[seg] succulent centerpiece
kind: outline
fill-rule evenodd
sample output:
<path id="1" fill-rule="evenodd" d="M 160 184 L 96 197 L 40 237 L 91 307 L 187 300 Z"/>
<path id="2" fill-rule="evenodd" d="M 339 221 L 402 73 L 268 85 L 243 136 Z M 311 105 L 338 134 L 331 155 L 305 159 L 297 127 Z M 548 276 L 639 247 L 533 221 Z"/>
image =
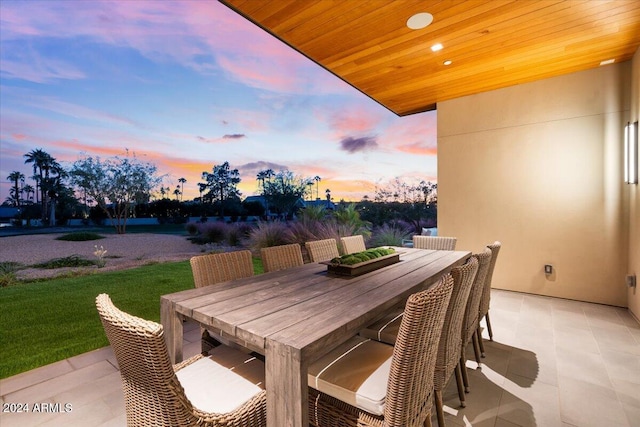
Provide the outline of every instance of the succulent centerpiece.
<path id="1" fill-rule="evenodd" d="M 353 277 L 370 272 L 395 263 L 399 261 L 399 254 L 394 248 L 380 247 L 360 252 L 350 254 L 337 257 L 323 263 L 328 265 L 327 271 L 334 274 Z"/>
<path id="2" fill-rule="evenodd" d="M 330 265 L 352 265 L 364 262 L 384 256 L 393 254 L 396 251 L 392 248 L 379 247 L 370 249 L 360 252 L 349 254 L 334 258 L 330 260 Z"/>

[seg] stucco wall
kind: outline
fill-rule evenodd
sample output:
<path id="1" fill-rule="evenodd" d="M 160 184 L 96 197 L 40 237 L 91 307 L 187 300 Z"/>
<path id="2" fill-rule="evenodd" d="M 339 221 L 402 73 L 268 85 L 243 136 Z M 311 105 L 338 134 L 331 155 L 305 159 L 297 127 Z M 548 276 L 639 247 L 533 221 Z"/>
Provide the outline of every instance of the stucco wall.
<path id="1" fill-rule="evenodd" d="M 637 281 L 640 280 L 640 185 L 627 185 L 627 190 L 629 194 L 629 217 L 630 221 L 629 258 L 629 265 L 628 270 L 629 274 L 635 274 Z M 632 78 L 631 91 L 632 95 L 631 104 L 631 110 L 629 116 L 629 122 L 640 121 L 640 47 L 636 52 L 632 61 Z M 637 287 L 634 289 L 628 289 L 628 305 L 630 310 L 637 319 L 640 319 L 640 292 Z"/>
<path id="2" fill-rule="evenodd" d="M 478 251 L 486 244 L 498 239 L 503 245 L 494 275 L 493 287 L 621 306 L 627 306 L 627 291 L 624 280 L 629 262 L 629 231 L 627 190 L 622 179 L 622 146 L 623 130 L 630 112 L 631 61 L 623 63 L 438 103 L 438 234 L 458 237 L 458 248 Z M 553 264 L 554 274 L 545 276 L 543 266 Z"/>

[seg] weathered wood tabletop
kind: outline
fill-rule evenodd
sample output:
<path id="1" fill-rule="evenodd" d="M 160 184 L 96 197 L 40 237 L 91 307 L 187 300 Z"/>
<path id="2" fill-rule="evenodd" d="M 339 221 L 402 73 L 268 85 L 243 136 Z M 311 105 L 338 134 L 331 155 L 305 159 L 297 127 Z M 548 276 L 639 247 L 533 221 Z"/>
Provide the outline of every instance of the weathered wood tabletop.
<path id="1" fill-rule="evenodd" d="M 316 263 L 162 296 L 161 301 L 161 316 L 170 355 L 175 363 L 182 360 L 183 319 L 193 319 L 204 326 L 265 355 L 266 365 L 267 421 L 269 426 L 308 426 L 307 401 L 307 366 L 321 356 L 385 314 L 394 307 L 403 304 L 409 295 L 430 286 L 454 266 L 462 264 L 471 254 L 465 251 L 439 251 L 404 248 L 396 248 L 401 253 L 400 262 L 357 277 L 336 276 L 327 273 L 327 266 Z"/>

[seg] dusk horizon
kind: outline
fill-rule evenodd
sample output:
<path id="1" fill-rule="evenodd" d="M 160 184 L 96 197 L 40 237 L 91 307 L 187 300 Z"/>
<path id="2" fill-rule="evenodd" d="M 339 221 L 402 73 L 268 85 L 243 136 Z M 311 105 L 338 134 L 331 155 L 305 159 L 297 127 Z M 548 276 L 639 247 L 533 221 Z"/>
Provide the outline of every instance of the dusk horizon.
<path id="1" fill-rule="evenodd" d="M 139 159 L 156 165 L 166 187 L 177 188 L 179 178 L 185 178 L 183 201 L 199 197 L 197 182 L 202 182 L 201 174 L 226 161 L 240 172 L 242 198 L 257 194 L 256 174 L 263 169 L 288 170 L 301 177 L 320 177 L 319 198 L 329 189 L 334 200 L 356 201 L 397 178 L 410 184 L 423 180 L 437 182 L 436 111 L 399 117 L 343 81 L 218 2 L 183 1 L 172 2 L 128 1 L 3 1 L 0 5 L 0 199 L 7 199 L 11 184 L 6 177 L 13 171 L 23 172 L 30 184 L 33 166 L 24 163 L 24 155 L 37 148 L 46 151 L 66 168 L 83 156 L 104 157 L 136 155 Z"/>

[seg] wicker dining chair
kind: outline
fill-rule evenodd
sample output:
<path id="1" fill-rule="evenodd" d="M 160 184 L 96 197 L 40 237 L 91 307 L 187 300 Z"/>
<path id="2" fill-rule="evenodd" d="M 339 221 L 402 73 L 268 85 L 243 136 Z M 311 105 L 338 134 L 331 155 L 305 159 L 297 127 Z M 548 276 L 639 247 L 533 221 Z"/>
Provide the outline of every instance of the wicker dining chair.
<path id="1" fill-rule="evenodd" d="M 190 263 L 194 281 L 195 287 L 198 288 L 219 283 L 254 276 L 252 253 L 248 250 L 236 251 L 195 256 L 190 259 Z M 236 346 L 234 343 L 222 337 L 218 331 L 209 331 L 201 326 L 202 348 L 203 353 L 209 352 L 211 348 L 215 347 L 223 343 L 228 345 Z"/>
<path id="2" fill-rule="evenodd" d="M 472 256 L 463 266 L 453 268 L 451 272 L 454 282 L 454 287 L 449 305 L 446 314 L 442 333 L 439 344 L 434 376 L 434 397 L 438 422 L 439 427 L 445 427 L 442 392 L 455 372 L 456 383 L 461 406 L 465 408 L 465 397 L 460 360 L 460 356 L 462 348 L 461 329 L 468 298 L 478 269 L 478 260 Z"/>
<path id="3" fill-rule="evenodd" d="M 457 237 L 431 236 L 413 235 L 413 247 L 419 249 L 446 250 L 454 250 L 457 242 Z"/>
<path id="4" fill-rule="evenodd" d="M 302 265 L 304 264 L 301 248 L 299 244 L 290 244 L 284 245 L 263 248 L 260 251 L 264 269 L 264 272 L 270 272 L 289 268 Z"/>
<path id="5" fill-rule="evenodd" d="M 460 363 L 460 356 L 462 347 L 461 330 L 467 303 L 478 268 L 478 260 L 472 256 L 468 262 L 461 266 L 452 268 L 451 272 L 454 282 L 453 292 L 446 314 L 442 333 L 439 344 L 434 377 L 434 394 L 437 416 L 440 427 L 444 427 L 444 420 L 442 391 L 454 373 L 455 374 L 461 406 L 465 407 L 465 399 L 462 375 Z M 360 335 L 366 338 L 374 339 L 391 345 L 395 344 L 402 319 L 402 311 L 399 316 L 396 312 L 392 312 L 379 321 L 361 331 Z"/>
<path id="6" fill-rule="evenodd" d="M 482 252 L 471 256 L 478 260 L 478 270 L 472 285 L 468 301 L 465 308 L 464 319 L 462 323 L 461 334 L 461 341 L 462 343 L 460 355 L 460 366 L 466 393 L 470 391 L 466 363 L 466 351 L 467 345 L 470 341 L 473 346 L 476 361 L 479 367 L 481 362 L 479 345 L 478 324 L 479 323 L 478 310 L 486 276 L 492 256 L 491 250 L 487 248 Z"/>
<path id="7" fill-rule="evenodd" d="M 480 321 L 484 318 L 486 323 L 490 341 L 493 341 L 493 335 L 489 315 L 492 279 L 494 270 L 499 252 L 501 248 L 501 244 L 498 240 L 487 246 L 492 252 L 491 262 L 486 276 L 482 296 L 479 307 L 478 332 L 478 336 L 481 353 L 483 358 L 485 354 L 484 346 L 480 329 Z"/>
<path id="8" fill-rule="evenodd" d="M 332 238 L 331 239 L 327 239 L 315 241 L 310 241 L 305 243 L 305 246 L 308 252 L 312 262 L 318 262 L 330 260 L 334 258 L 339 257 L 339 253 L 336 239 Z"/>
<path id="9" fill-rule="evenodd" d="M 365 251 L 366 249 L 363 236 L 361 235 L 354 235 L 352 236 L 341 237 L 341 243 L 344 255 L 348 254 Z"/>
<path id="10" fill-rule="evenodd" d="M 190 263 L 196 288 L 232 280 L 253 276 L 254 272 L 251 252 L 247 250 L 236 251 L 195 256 L 190 259 Z"/>
<path id="11" fill-rule="evenodd" d="M 266 392 L 264 388 L 264 364 L 251 356 L 225 346 L 218 347 L 209 357 L 197 355 L 175 366 L 171 364 L 165 341 L 162 325 L 127 314 L 114 306 L 108 295 L 102 294 L 96 298 L 96 307 L 119 366 L 125 398 L 126 419 L 128 427 L 165 426 L 235 426 L 254 427 L 266 425 Z"/>
<path id="12" fill-rule="evenodd" d="M 309 395 L 309 417 L 310 425 L 319 427 L 328 426 L 378 427 L 389 426 L 418 427 L 431 425 L 432 398 L 434 373 L 437 351 L 445 315 L 453 287 L 453 278 L 448 274 L 441 278 L 439 282 L 429 289 L 412 295 L 408 298 L 396 345 L 392 346 L 358 336 L 353 337 L 313 363 L 308 367 Z"/>

